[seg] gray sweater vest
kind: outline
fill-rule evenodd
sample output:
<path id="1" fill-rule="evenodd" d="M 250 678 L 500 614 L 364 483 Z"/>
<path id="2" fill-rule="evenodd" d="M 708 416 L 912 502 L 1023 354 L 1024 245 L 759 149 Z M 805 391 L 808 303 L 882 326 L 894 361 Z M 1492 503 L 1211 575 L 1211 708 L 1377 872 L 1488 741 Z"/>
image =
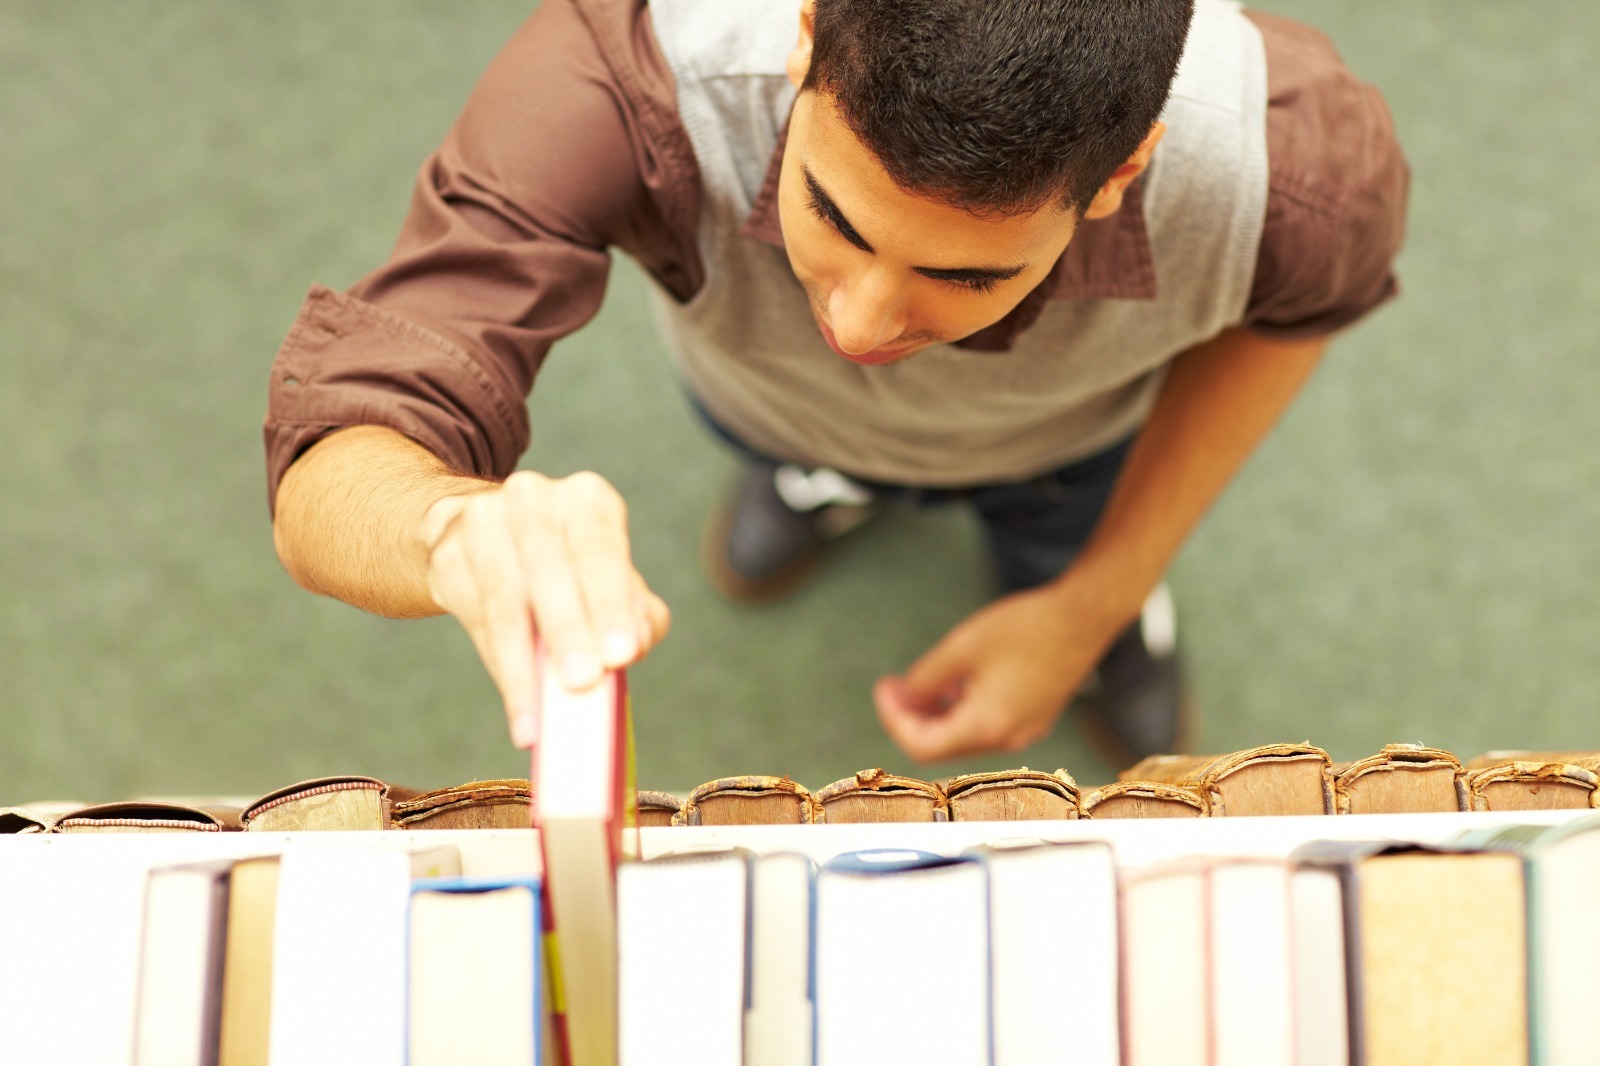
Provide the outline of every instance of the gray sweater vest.
<path id="1" fill-rule="evenodd" d="M 784 252 L 741 236 L 796 93 L 784 75 L 784 62 L 797 37 L 799 0 L 651 0 L 653 27 L 676 82 L 678 105 L 699 163 L 705 193 L 697 238 L 707 271 L 706 285 L 685 305 L 658 290 L 653 298 L 664 339 L 688 384 L 715 418 L 756 450 L 772 456 L 835 469 L 871 480 L 916 485 L 959 486 L 1026 479 L 1102 449 L 1134 433 L 1147 416 L 1169 360 L 1241 319 L 1250 291 L 1266 205 L 1266 71 L 1260 35 L 1233 2 L 1201 0 L 1163 119 L 1168 127 L 1146 175 L 1143 201 L 1158 286 L 1156 300 L 1053 300 L 1008 353 L 978 352 L 940 345 L 888 367 L 863 367 L 839 358 L 822 341 Z"/>

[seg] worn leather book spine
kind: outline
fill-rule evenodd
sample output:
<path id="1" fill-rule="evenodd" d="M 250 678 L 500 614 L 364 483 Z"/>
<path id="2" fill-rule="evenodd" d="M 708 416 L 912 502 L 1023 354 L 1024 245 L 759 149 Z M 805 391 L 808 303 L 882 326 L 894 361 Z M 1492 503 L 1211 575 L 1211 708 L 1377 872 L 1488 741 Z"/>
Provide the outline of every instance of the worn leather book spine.
<path id="1" fill-rule="evenodd" d="M 721 778 L 700 785 L 691 791 L 670 824 L 681 826 L 752 825 L 782 825 L 811 824 L 818 820 L 816 802 L 808 789 L 786 777 L 749 775 Z"/>
<path id="2" fill-rule="evenodd" d="M 391 825 L 398 829 L 498 829 L 525 828 L 530 825 L 531 788 L 528 779 L 497 779 L 473 782 L 425 793 L 415 797 L 394 802 L 391 807 Z"/>
<path id="3" fill-rule="evenodd" d="M 681 798 L 671 793 L 649 790 L 636 790 L 636 815 L 639 828 L 663 827 L 672 825 L 684 802 Z"/>
<path id="4" fill-rule="evenodd" d="M 65 815 L 56 821 L 49 831 L 55 833 L 197 832 L 239 831 L 241 812 L 237 807 L 196 807 L 172 803 L 131 801 L 90 806 Z"/>
<path id="5" fill-rule="evenodd" d="M 1448 812 L 1471 810 L 1470 793 L 1465 772 L 1456 756 L 1447 751 L 1411 744 L 1386 745 L 1379 753 L 1366 758 L 1333 766 L 1336 814 Z"/>
<path id="6" fill-rule="evenodd" d="M 1001 821 L 1071 820 L 1079 818 L 1079 790 L 1074 780 L 1062 769 L 1052 774 L 1022 768 L 1017 770 L 964 775 L 951 779 L 943 785 L 949 804 L 949 816 L 951 821 Z"/>
<path id="7" fill-rule="evenodd" d="M 902 822 L 945 822 L 949 820 L 949 801 L 943 790 L 935 783 L 888 773 L 878 768 L 859 771 L 853 776 L 830 784 L 816 793 L 817 821 L 832 824 Z"/>
<path id="8" fill-rule="evenodd" d="M 54 822 L 52 818 L 42 813 L 27 808 L 15 807 L 0 807 L 0 835 L 17 835 L 49 832 Z"/>
<path id="9" fill-rule="evenodd" d="M 1468 760 L 1464 766 L 1469 772 L 1514 762 L 1553 763 L 1572 765 L 1600 776 L 1600 751 L 1557 751 L 1503 750 L 1488 752 Z"/>
<path id="10" fill-rule="evenodd" d="M 257 831 L 373 830 L 390 828 L 393 803 L 419 796 L 417 791 L 390 784 L 375 778 L 351 775 L 311 779 L 268 793 L 245 809 L 241 820 L 245 829 Z"/>
<path id="11" fill-rule="evenodd" d="M 1206 800 L 1200 793 L 1189 787 L 1156 782 L 1130 780 L 1117 782 L 1093 789 L 1080 797 L 1080 816 L 1087 819 L 1197 818 L 1209 815 Z"/>
<path id="12" fill-rule="evenodd" d="M 1513 761 L 1485 767 L 1470 773 L 1468 780 L 1473 811 L 1560 810 L 1600 808 L 1600 775 L 1580 766 L 1564 762 Z"/>
<path id="13" fill-rule="evenodd" d="M 1208 756 L 1153 756 L 1120 773 L 1118 779 L 1162 782 L 1193 787 L 1205 798 L 1210 816 L 1263 816 L 1333 814 L 1336 809 L 1330 758 L 1324 750 L 1303 743 L 1265 745 L 1228 754 Z"/>

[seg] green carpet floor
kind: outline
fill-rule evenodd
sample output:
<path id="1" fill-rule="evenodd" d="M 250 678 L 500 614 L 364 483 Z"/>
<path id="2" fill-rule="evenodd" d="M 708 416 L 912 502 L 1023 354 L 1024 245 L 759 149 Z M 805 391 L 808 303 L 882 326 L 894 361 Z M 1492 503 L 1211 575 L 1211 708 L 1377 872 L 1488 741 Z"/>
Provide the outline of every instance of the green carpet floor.
<path id="1" fill-rule="evenodd" d="M 424 787 L 527 772 L 506 738 L 493 690 L 453 621 L 391 622 L 300 592 L 276 565 L 266 516 L 259 430 L 268 364 L 310 282 L 346 286 L 387 253 L 417 164 L 441 136 L 485 62 L 529 8 L 512 2 L 35 4 L 0 1 L 0 645 L 0 805 L 45 797 L 103 800 L 142 793 L 255 792 L 324 772 L 365 772 Z M 1600 449 L 1593 441 L 1600 377 L 1591 316 L 1600 305 L 1600 219 L 1590 183 L 1600 163 L 1597 5 L 1277 0 L 1262 6 L 1316 22 L 1390 99 L 1415 175 L 1402 298 L 1341 339 L 1306 395 L 1187 547 L 1171 575 L 1203 716 L 1202 751 L 1305 738 L 1349 759 L 1393 740 L 1424 741 L 1468 755 L 1500 746 L 1599 747 Z M 640 566 L 675 610 L 673 637 L 634 674 L 641 784 L 674 789 L 732 773 L 784 773 L 815 787 L 873 764 L 928 775 L 1022 764 L 1106 780 L 1069 722 L 1024 754 L 915 769 L 880 734 L 867 692 L 874 677 L 905 665 L 988 594 L 973 525 L 961 511 L 897 512 L 844 547 L 820 580 L 781 607 L 735 609 L 710 594 L 695 562 L 701 521 L 733 466 L 687 413 L 644 310 L 640 274 L 622 261 L 600 319 L 557 350 L 532 404 L 536 441 L 527 463 L 552 472 L 599 469 L 629 498 Z"/>

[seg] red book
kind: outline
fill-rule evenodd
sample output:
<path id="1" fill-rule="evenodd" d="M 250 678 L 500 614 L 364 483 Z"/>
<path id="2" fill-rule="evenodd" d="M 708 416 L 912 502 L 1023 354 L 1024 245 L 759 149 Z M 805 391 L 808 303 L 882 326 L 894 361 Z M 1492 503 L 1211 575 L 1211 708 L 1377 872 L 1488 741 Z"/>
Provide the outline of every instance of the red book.
<path id="1" fill-rule="evenodd" d="M 538 831 L 544 871 L 543 915 L 554 1033 L 561 1060 L 568 1066 L 615 1066 L 617 1053 L 616 867 L 636 847 L 636 839 L 624 832 L 635 827 L 632 743 L 625 675 L 609 672 L 599 684 L 582 692 L 568 692 L 550 669 L 543 669 L 538 738 L 532 757 L 532 823 Z"/>

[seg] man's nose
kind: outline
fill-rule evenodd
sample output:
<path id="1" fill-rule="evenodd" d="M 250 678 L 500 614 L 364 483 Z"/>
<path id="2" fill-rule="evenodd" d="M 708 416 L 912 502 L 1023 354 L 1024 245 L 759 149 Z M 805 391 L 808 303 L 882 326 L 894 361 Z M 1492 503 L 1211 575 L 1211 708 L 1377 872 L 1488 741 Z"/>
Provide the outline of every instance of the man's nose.
<path id="1" fill-rule="evenodd" d="M 850 354 L 863 354 L 892 343 L 904 332 L 903 298 L 892 280 L 879 271 L 867 270 L 856 275 L 834 289 L 829 301 L 829 317 L 835 340 L 841 349 Z"/>

